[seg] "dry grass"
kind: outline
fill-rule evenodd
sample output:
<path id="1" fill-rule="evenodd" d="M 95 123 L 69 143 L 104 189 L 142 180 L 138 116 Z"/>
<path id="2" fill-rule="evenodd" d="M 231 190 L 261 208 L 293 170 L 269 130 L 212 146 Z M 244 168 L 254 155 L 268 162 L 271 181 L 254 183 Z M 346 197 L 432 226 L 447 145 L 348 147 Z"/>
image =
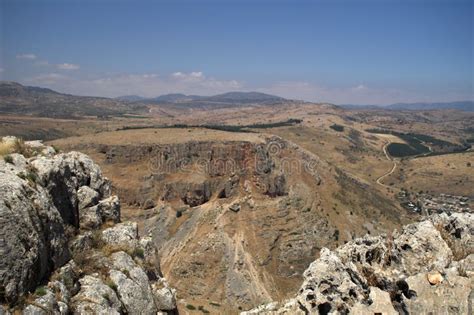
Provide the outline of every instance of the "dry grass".
<path id="1" fill-rule="evenodd" d="M 0 142 L 0 156 L 5 156 L 13 152 L 13 148 L 14 144 L 10 142 Z"/>
<path id="2" fill-rule="evenodd" d="M 383 258 L 383 262 L 382 265 L 385 266 L 390 266 L 391 262 L 391 256 L 394 245 L 393 240 L 393 236 L 391 232 L 390 231 L 387 235 L 386 240 L 386 245 L 387 249 L 385 254 Z"/>
<path id="3" fill-rule="evenodd" d="M 26 145 L 24 141 L 21 139 L 17 139 L 13 141 L 1 141 L 0 144 L 0 156 L 6 156 L 12 153 L 16 153 L 24 155 L 27 158 L 38 154 L 38 152 L 34 149 Z"/>

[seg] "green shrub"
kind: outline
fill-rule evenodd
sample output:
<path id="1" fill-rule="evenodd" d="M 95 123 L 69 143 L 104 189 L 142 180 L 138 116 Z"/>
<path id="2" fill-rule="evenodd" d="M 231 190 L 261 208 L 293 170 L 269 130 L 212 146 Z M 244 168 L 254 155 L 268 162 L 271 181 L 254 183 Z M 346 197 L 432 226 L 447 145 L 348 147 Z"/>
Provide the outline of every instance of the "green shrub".
<path id="1" fill-rule="evenodd" d="M 5 155 L 4 157 L 4 161 L 7 163 L 13 164 L 13 160 L 12 156 L 8 155 Z"/>
<path id="2" fill-rule="evenodd" d="M 133 252 L 132 255 L 133 257 L 137 257 L 143 259 L 144 259 L 144 250 L 142 248 L 136 247 Z"/>
<path id="3" fill-rule="evenodd" d="M 344 126 L 336 124 L 334 124 L 330 126 L 330 128 L 338 132 L 343 132 L 344 130 Z"/>
<path id="4" fill-rule="evenodd" d="M 190 304 L 187 304 L 186 307 L 187 309 L 192 310 L 196 310 L 196 307 Z"/>
<path id="5" fill-rule="evenodd" d="M 38 177 L 37 174 L 31 171 L 28 171 L 26 175 L 27 180 L 28 180 L 33 183 L 36 183 Z"/>
<path id="6" fill-rule="evenodd" d="M 44 296 L 47 292 L 45 287 L 43 286 L 39 286 L 41 287 L 37 287 L 35 291 L 35 295 L 40 296 Z"/>

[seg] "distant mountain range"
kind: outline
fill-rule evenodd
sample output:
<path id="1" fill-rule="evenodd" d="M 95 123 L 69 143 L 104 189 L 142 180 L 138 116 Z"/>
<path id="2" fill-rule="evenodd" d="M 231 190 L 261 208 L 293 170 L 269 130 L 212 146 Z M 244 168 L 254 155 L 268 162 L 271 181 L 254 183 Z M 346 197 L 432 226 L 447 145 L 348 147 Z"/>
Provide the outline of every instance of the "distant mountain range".
<path id="1" fill-rule="evenodd" d="M 211 109 L 245 105 L 260 106 L 277 104 L 289 101 L 277 96 L 255 92 L 232 92 L 211 96 L 204 96 L 177 94 L 168 94 L 153 98 L 146 98 L 136 95 L 128 95 L 115 98 L 80 96 L 60 93 L 50 89 L 45 88 L 25 86 L 15 82 L 5 81 L 0 81 L 0 113 L 26 115 L 46 117 L 71 118 L 89 116 L 120 116 L 126 114 L 140 114 L 147 113 L 149 108 L 153 106 L 159 106 L 165 108 L 185 109 L 192 108 Z"/>
<path id="2" fill-rule="evenodd" d="M 474 111 L 474 101 L 458 101 L 456 102 L 447 102 L 425 103 L 399 103 L 388 105 L 354 105 L 352 104 L 338 105 L 344 108 L 351 109 L 378 109 L 401 110 L 434 110 L 451 109 L 465 111 Z"/>
<path id="3" fill-rule="evenodd" d="M 214 109 L 241 106 L 277 106 L 299 101 L 289 100 L 278 96 L 257 92 L 231 92 L 210 96 L 187 95 L 178 93 L 162 95 L 154 98 L 146 98 L 136 95 L 129 95 L 113 98 L 81 96 L 59 93 L 53 90 L 45 88 L 25 86 L 15 82 L 0 81 L 0 113 L 52 117 L 71 118 L 89 116 L 120 116 L 126 114 L 141 114 L 148 113 L 150 108 L 155 106 L 164 109 L 182 110 L 193 109 Z M 448 109 L 454 109 L 466 111 L 474 111 L 474 101 L 465 101 L 465 102 L 396 104 L 385 106 L 363 105 L 340 105 L 344 108 L 357 109 L 419 110 Z"/>
<path id="4" fill-rule="evenodd" d="M 203 104 L 219 103 L 228 104 L 265 104 L 282 102 L 287 100 L 281 97 L 273 95 L 257 92 L 229 92 L 227 93 L 210 96 L 187 95 L 178 93 L 162 95 L 154 98 L 143 98 L 139 96 L 133 95 L 118 97 L 117 99 L 129 101 L 136 101 L 145 103 L 160 104 L 178 104 L 178 103 L 190 105 L 198 103 Z"/>

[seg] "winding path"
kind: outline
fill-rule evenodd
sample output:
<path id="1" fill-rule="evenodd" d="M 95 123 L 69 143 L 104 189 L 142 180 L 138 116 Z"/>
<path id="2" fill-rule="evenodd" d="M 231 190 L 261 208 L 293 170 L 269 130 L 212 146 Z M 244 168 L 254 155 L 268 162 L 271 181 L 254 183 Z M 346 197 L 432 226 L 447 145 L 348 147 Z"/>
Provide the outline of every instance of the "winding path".
<path id="1" fill-rule="evenodd" d="M 385 187 L 390 188 L 390 186 L 386 185 L 381 182 L 384 178 L 392 174 L 396 170 L 397 166 L 397 161 L 392 159 L 388 153 L 387 151 L 387 147 L 390 143 L 391 142 L 387 142 L 383 147 L 383 151 L 387 159 L 393 162 L 393 166 L 392 166 L 391 170 L 381 176 L 377 178 L 376 183 L 380 185 Z"/>

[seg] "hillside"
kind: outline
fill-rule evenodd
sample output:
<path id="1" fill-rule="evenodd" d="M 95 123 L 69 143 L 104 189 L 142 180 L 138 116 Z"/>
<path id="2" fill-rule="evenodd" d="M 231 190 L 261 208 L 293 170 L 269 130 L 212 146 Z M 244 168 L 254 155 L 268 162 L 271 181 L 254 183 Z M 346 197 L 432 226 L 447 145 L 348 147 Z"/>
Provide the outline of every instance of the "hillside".
<path id="1" fill-rule="evenodd" d="M 191 305 L 202 305 L 207 298 L 223 304 L 222 312 L 235 313 L 239 308 L 248 309 L 268 300 L 287 297 L 299 285 L 304 270 L 323 246 L 332 247 L 368 232 L 376 234 L 391 230 L 409 220 L 409 214 L 400 211 L 395 203 L 376 190 L 370 190 L 368 184 L 339 168 L 330 165 L 319 157 L 284 139 L 255 133 L 226 132 L 196 128 L 150 129 L 98 133 L 93 136 L 75 137 L 56 140 L 53 144 L 65 150 L 78 150 L 90 154 L 103 168 L 104 173 L 113 180 L 117 192 L 130 210 L 125 213 L 143 224 L 144 234 L 151 234 L 162 255 L 162 270 L 171 283 Z"/>
<path id="2" fill-rule="evenodd" d="M 157 104 L 164 105 L 167 107 L 202 108 L 214 109 L 219 108 L 223 108 L 235 106 L 258 105 L 270 105 L 283 103 L 289 101 L 281 97 L 257 92 L 229 92 L 227 93 L 211 96 L 203 96 L 179 94 L 168 94 L 149 99 L 141 100 L 141 102 L 148 104 Z"/>
<path id="3" fill-rule="evenodd" d="M 146 109 L 143 105 L 139 104 L 131 105 L 118 100 L 99 97 L 93 97 L 77 96 L 59 93 L 49 89 L 34 87 L 24 86 L 19 83 L 0 81 L 0 113 L 5 114 L 16 114 L 32 116 L 67 118 L 74 118 L 86 116 L 117 116 L 132 112 L 140 112 Z"/>

